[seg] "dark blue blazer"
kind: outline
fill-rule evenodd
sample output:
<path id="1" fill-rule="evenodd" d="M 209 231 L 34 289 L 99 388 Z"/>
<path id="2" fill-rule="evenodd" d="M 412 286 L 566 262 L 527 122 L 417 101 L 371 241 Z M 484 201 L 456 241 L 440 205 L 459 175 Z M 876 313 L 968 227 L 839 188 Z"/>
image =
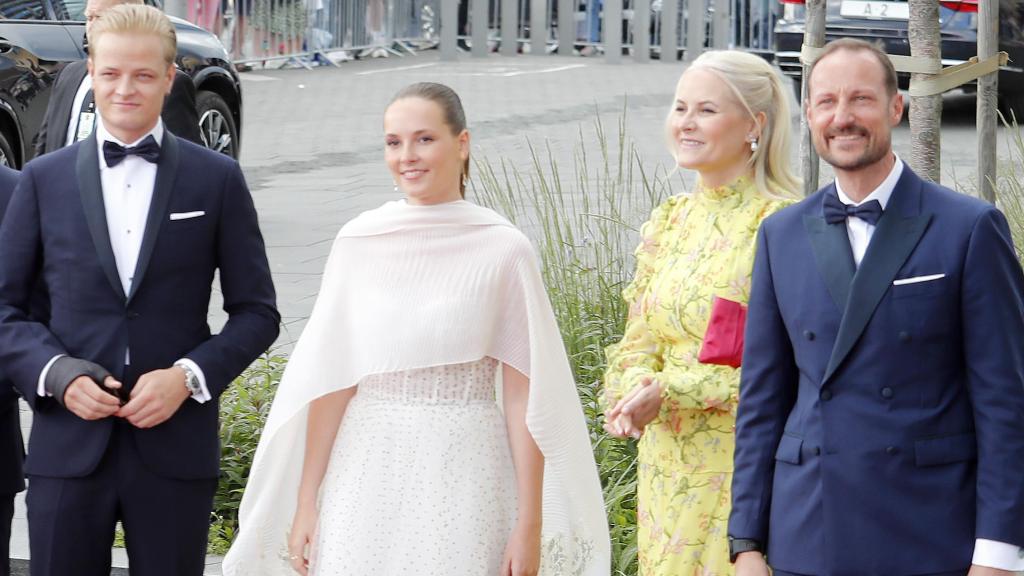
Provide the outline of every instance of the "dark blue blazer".
<path id="1" fill-rule="evenodd" d="M 277 338 L 279 320 L 272 281 L 254 206 L 239 166 L 234 161 L 165 132 L 152 200 L 130 295 L 124 294 L 109 240 L 100 181 L 96 138 L 91 138 L 31 161 L 25 167 L 0 230 L 0 364 L 35 410 L 25 471 L 30 475 L 79 478 L 95 469 L 106 448 L 115 420 L 83 421 L 52 399 L 36 395 L 40 371 L 57 353 L 98 362 L 130 388 L 142 373 L 171 366 L 178 358 L 187 357 L 201 366 L 215 400 L 238 374 Z M 187 400 L 167 422 L 148 430 L 130 429 L 146 466 L 160 475 L 184 479 L 211 478 L 218 474 L 218 403 Z M 227 322 L 218 335 L 211 335 L 207 316 L 215 270 L 219 272 Z M 46 323 L 31 320 L 28 315 L 36 275 L 49 296 L 50 310 Z M 172 220 L 169 214 L 203 211 L 202 217 Z M 125 366 L 125 350 L 130 348 L 130 368 Z"/>
<path id="2" fill-rule="evenodd" d="M 19 419 L 18 395 L 8 381 L 0 379 L 0 494 L 12 494 L 24 489 L 24 477 L 22 468 L 24 456 L 24 448 Z M 18 180 L 18 172 L 4 166 L 0 166 L 0 220 L 5 211 Z"/>
<path id="3" fill-rule="evenodd" d="M 828 225 L 823 217 L 823 197 L 834 192 L 834 184 L 766 219 L 760 229 L 747 324 L 738 413 L 730 536 L 766 542 L 769 563 L 779 570 L 823 576 L 895 576 L 968 570 L 977 537 L 1024 546 L 1024 281 L 1004 215 L 990 205 L 920 179 L 906 166 L 859 268 L 855 268 L 845 224 Z M 894 280 L 944 274 L 939 280 L 894 285 Z"/>

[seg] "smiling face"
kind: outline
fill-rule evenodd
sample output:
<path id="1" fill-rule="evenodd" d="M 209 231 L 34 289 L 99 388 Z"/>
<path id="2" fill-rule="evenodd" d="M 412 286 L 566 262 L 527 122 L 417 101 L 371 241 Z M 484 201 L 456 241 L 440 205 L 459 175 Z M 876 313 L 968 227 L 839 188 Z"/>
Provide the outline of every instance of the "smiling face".
<path id="1" fill-rule="evenodd" d="M 442 107 L 433 101 L 417 97 L 398 99 L 389 106 L 384 115 L 385 149 L 385 159 L 396 185 L 402 190 L 410 204 L 426 205 L 453 201 L 461 198 L 460 187 L 463 165 L 469 154 L 469 133 L 465 130 L 453 135 L 451 127 L 445 122 Z"/>
<path id="2" fill-rule="evenodd" d="M 712 72 L 698 68 L 687 70 L 681 77 L 677 86 L 674 107 L 669 117 L 668 128 L 678 166 L 699 171 L 704 186 L 711 187 L 727 184 L 749 170 L 749 161 L 751 154 L 749 137 L 759 135 L 759 125 L 722 79 Z"/>
<path id="3" fill-rule="evenodd" d="M 88 67 L 92 79 L 95 100 L 105 128 L 114 136 L 126 144 L 133 143 L 152 129 L 160 117 L 165 97 L 170 91 L 175 73 L 173 64 L 168 64 L 164 43 L 158 35 L 143 33 L 123 33 L 107 32 L 98 37 L 90 48 Z"/>
<path id="4" fill-rule="evenodd" d="M 835 168 L 836 173 L 884 170 L 891 150 L 891 129 L 901 121 L 903 107 L 901 97 L 887 93 L 884 70 L 875 56 L 869 51 L 841 49 L 828 55 L 815 64 L 810 80 L 807 116 L 815 147 L 819 155 Z"/>

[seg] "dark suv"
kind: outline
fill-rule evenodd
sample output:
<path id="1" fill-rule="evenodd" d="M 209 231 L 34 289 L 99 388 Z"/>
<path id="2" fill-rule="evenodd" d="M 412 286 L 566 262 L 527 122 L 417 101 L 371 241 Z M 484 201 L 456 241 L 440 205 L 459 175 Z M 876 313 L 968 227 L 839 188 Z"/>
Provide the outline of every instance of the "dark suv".
<path id="1" fill-rule="evenodd" d="M 827 0 L 826 29 L 826 42 L 843 36 L 882 42 L 887 53 L 897 55 L 910 55 L 908 31 L 909 4 L 906 0 Z M 1024 0 L 999 0 L 999 49 L 1008 52 L 1010 61 L 999 73 L 999 90 L 1001 103 L 1005 106 L 1012 106 L 1020 118 L 1024 101 Z M 942 0 L 940 6 L 941 59 L 944 67 L 958 64 L 977 54 L 977 0 L 951 1 Z M 775 28 L 775 61 L 784 73 L 796 79 L 796 88 L 799 93 L 801 70 L 799 59 L 805 25 L 805 10 L 804 1 L 782 1 L 782 18 L 777 21 Z M 900 73 L 900 86 L 905 89 L 909 82 L 909 74 Z M 965 91 L 975 91 L 976 84 L 963 85 Z"/>
<path id="2" fill-rule="evenodd" d="M 33 156 L 33 141 L 38 132 L 57 73 L 66 63 L 87 57 L 83 49 L 85 0 L 0 0 L 0 163 L 19 168 Z M 192 77 L 197 91 L 197 105 L 200 122 L 200 131 L 207 146 L 237 158 L 239 150 L 239 132 L 241 124 L 241 89 L 239 77 L 226 51 L 214 35 L 183 20 L 173 18 L 178 38 L 177 65 Z"/>

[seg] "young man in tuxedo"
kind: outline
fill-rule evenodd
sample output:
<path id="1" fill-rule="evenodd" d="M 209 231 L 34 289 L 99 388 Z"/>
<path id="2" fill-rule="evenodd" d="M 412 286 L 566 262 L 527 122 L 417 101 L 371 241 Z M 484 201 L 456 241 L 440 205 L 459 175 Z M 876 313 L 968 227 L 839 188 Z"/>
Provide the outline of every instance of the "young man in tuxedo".
<path id="1" fill-rule="evenodd" d="M 15 495 L 25 488 L 23 472 L 24 449 L 20 426 L 18 396 L 15 390 L 7 380 L 2 377 L 4 371 L 0 370 L 0 576 L 10 576 L 9 547 Z M 0 219 L 1 221 L 18 179 L 18 172 L 4 166 L 0 166 Z"/>
<path id="2" fill-rule="evenodd" d="M 159 116 L 173 81 L 176 44 L 173 25 L 158 9 L 126 4 L 107 10 L 91 28 L 89 70 L 101 119 L 91 137 L 27 163 L 8 209 L 7 226 L 0 227 L 0 363 L 35 411 L 25 467 L 30 483 L 27 497 L 32 576 L 108 575 L 115 522 L 122 521 L 133 576 L 195 576 L 203 573 L 209 515 L 218 477 L 218 398 L 232 380 L 276 339 L 279 320 L 269 268 L 253 202 L 236 161 L 170 134 Z M 207 315 L 215 272 L 218 276 L 228 320 L 219 334 L 211 335 Z M 38 282 L 48 295 L 49 313 L 45 322 L 31 320 L 28 309 Z"/>
<path id="3" fill-rule="evenodd" d="M 98 114 L 92 87 L 92 79 L 87 70 L 87 60 L 68 63 L 57 76 L 40 129 L 34 141 L 35 156 L 54 151 L 90 136 L 95 130 Z M 165 127 L 173 134 L 203 146 L 196 104 L 196 91 L 192 79 L 184 72 L 176 70 L 172 87 L 164 102 L 162 116 Z M 143 4 L 143 0 L 88 0 L 85 11 L 86 23 L 86 39 L 93 23 L 106 9 L 123 4 Z M 88 39 L 85 47 L 88 51 Z"/>
<path id="4" fill-rule="evenodd" d="M 769 562 L 776 575 L 839 576 L 1008 576 L 1024 567 L 1024 281 L 1005 218 L 994 206 L 919 178 L 891 150 L 891 129 L 899 123 L 904 109 L 891 62 L 883 52 L 864 41 L 845 39 L 830 43 L 810 70 L 807 118 L 818 154 L 835 168 L 836 181 L 801 202 L 767 218 L 760 229 L 748 315 L 738 409 L 732 511 L 728 528 L 738 576 L 767 576 Z"/>

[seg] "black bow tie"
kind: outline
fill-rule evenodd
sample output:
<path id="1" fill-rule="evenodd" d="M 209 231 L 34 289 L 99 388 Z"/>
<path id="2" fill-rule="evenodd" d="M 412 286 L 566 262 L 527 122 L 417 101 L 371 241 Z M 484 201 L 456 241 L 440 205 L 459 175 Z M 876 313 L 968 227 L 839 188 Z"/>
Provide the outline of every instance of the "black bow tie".
<path id="1" fill-rule="evenodd" d="M 137 156 L 151 163 L 157 163 L 160 155 L 160 147 L 153 136 L 149 135 L 139 145 L 125 147 L 111 141 L 104 141 L 103 150 L 105 161 L 108 167 L 114 167 L 121 163 L 127 156 L 132 155 Z"/>
<path id="2" fill-rule="evenodd" d="M 872 225 L 876 225 L 883 212 L 882 206 L 878 200 L 871 200 L 858 205 L 852 205 L 844 204 L 835 193 L 825 194 L 823 210 L 825 219 L 829 224 L 835 224 L 844 222 L 849 217 L 857 217 Z"/>

